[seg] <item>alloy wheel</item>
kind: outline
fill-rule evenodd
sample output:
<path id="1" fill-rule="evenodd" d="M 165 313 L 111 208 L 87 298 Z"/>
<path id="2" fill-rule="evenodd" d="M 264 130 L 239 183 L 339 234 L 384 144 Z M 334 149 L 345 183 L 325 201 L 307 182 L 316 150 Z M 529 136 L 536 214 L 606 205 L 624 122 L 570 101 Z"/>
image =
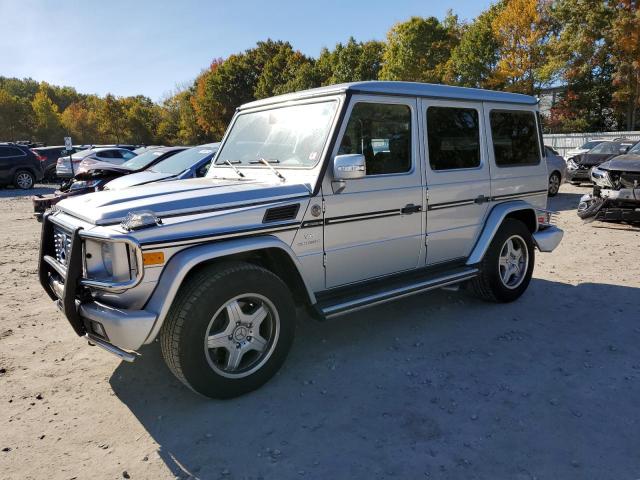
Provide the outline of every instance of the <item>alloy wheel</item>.
<path id="1" fill-rule="evenodd" d="M 522 283 L 525 278 L 529 264 L 529 254 L 527 245 L 523 238 L 518 235 L 513 235 L 507 239 L 500 251 L 499 260 L 499 267 L 500 279 L 504 286 L 510 289 L 515 289 Z"/>
<path id="2" fill-rule="evenodd" d="M 208 325 L 204 341 L 205 354 L 210 367 L 217 373 L 223 376 L 231 378 L 240 378 L 248 376 L 263 366 L 272 355 L 280 333 L 280 321 L 277 310 L 271 301 L 262 295 L 251 293 L 247 293 L 235 297 L 226 302 L 214 315 Z"/>
<path id="3" fill-rule="evenodd" d="M 17 186 L 22 189 L 30 189 L 33 185 L 33 180 L 32 176 L 28 173 L 24 172 L 19 172 L 16 176 L 15 182 L 16 181 Z"/>

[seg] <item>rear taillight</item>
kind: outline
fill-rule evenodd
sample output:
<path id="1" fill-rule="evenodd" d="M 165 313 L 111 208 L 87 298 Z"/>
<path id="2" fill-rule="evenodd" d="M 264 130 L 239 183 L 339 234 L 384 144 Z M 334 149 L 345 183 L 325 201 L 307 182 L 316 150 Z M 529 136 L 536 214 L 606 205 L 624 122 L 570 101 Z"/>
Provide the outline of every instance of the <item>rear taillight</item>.
<path id="1" fill-rule="evenodd" d="M 40 162 L 43 162 L 47 160 L 47 158 L 36 151 L 32 149 L 31 150 L 31 151 L 36 157 Z"/>

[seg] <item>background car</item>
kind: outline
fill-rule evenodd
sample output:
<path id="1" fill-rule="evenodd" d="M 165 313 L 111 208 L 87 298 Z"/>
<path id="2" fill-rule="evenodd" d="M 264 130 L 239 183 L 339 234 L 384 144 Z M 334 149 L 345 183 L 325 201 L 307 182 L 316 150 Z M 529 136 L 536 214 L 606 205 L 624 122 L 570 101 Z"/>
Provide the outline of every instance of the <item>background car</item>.
<path id="1" fill-rule="evenodd" d="M 43 165 L 44 177 L 44 181 L 51 181 L 57 179 L 56 170 L 57 159 L 70 153 L 65 148 L 65 146 L 48 146 L 46 147 L 38 147 L 32 149 Z M 77 146 L 73 146 L 71 152 L 72 154 L 76 153 L 84 149 L 84 148 Z"/>
<path id="2" fill-rule="evenodd" d="M 107 183 L 104 188 L 106 190 L 116 190 L 129 187 L 158 181 L 169 180 L 178 180 L 197 177 L 204 177 L 219 147 L 220 143 L 212 143 L 190 148 L 156 164 L 145 170 L 118 178 Z"/>
<path id="3" fill-rule="evenodd" d="M 582 182 L 591 182 L 590 173 L 591 168 L 619 155 L 625 154 L 637 141 L 625 139 L 620 139 L 615 141 L 604 141 L 585 153 L 571 157 L 567 161 L 567 180 L 574 185 L 578 185 Z"/>
<path id="4" fill-rule="evenodd" d="M 563 157 L 553 148 L 545 145 L 545 150 L 548 174 L 549 174 L 549 180 L 548 195 L 553 196 L 557 195 L 561 184 L 566 180 L 566 163 Z"/>
<path id="5" fill-rule="evenodd" d="M 565 159 L 567 160 L 570 158 L 587 152 L 601 143 L 610 140 L 604 139 L 592 139 L 583 144 L 579 147 L 569 151 L 565 155 Z"/>
<path id="6" fill-rule="evenodd" d="M 0 185 L 4 185 L 13 184 L 16 188 L 25 189 L 31 189 L 37 181 L 43 180 L 43 162 L 39 158 L 32 150 L 25 146 L 11 143 L 0 143 Z"/>
<path id="7" fill-rule="evenodd" d="M 56 169 L 56 175 L 61 178 L 69 179 L 73 177 L 78 170 L 81 162 L 88 159 L 95 161 L 102 161 L 117 164 L 121 164 L 131 159 L 136 156 L 132 151 L 122 148 L 102 147 L 100 148 L 94 148 L 82 151 L 71 155 L 73 163 L 73 170 L 68 156 L 61 157 L 57 160 Z"/>

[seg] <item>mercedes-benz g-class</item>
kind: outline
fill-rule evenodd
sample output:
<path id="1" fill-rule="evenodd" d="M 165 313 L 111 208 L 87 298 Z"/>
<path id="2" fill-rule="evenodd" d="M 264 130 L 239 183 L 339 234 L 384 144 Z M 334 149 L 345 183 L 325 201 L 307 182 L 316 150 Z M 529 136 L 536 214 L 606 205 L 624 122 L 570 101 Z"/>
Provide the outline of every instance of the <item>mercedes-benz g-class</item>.
<path id="1" fill-rule="evenodd" d="M 259 387 L 281 367 L 293 341 L 297 307 L 303 307 L 316 319 L 326 319 L 436 288 L 466 285 L 487 301 L 512 302 L 526 290 L 532 276 L 535 249 L 551 252 L 562 239 L 562 231 L 551 224 L 552 214 L 546 210 L 548 179 L 536 99 L 525 95 L 438 85 L 397 82 L 361 82 L 314 89 L 253 102 L 239 107 L 205 178 L 92 193 L 62 201 L 43 217 L 39 275 L 44 289 L 62 310 L 77 334 L 130 362 L 142 346 L 159 338 L 166 364 L 181 381 L 195 391 L 211 397 L 232 397 Z"/>

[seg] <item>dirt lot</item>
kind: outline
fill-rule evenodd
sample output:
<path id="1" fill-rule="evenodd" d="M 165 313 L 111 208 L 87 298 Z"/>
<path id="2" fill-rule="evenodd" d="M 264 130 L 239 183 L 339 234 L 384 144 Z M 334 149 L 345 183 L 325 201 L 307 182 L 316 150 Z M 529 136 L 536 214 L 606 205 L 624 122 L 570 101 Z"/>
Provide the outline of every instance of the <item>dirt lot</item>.
<path id="1" fill-rule="evenodd" d="M 0 270 L 5 286 L 0 297 L 0 478 L 20 479 L 153 478 L 252 479 L 331 478 L 635 479 L 640 477 L 640 431 L 638 405 L 640 394 L 640 231 L 626 226 L 581 223 L 573 210 L 583 189 L 565 185 L 550 206 L 561 211 L 559 223 L 566 232 L 564 241 L 553 254 L 539 254 L 531 287 L 521 300 L 507 306 L 484 303 L 463 294 L 443 291 L 416 297 L 325 323 L 301 319 L 296 342 L 284 369 L 261 390 L 232 401 L 210 401 L 194 395 L 174 379 L 163 364 L 157 344 L 144 349 L 140 360 L 128 365 L 79 339 L 37 284 L 36 265 L 39 225 L 31 218 L 29 198 L 11 190 L 0 191 Z"/>

